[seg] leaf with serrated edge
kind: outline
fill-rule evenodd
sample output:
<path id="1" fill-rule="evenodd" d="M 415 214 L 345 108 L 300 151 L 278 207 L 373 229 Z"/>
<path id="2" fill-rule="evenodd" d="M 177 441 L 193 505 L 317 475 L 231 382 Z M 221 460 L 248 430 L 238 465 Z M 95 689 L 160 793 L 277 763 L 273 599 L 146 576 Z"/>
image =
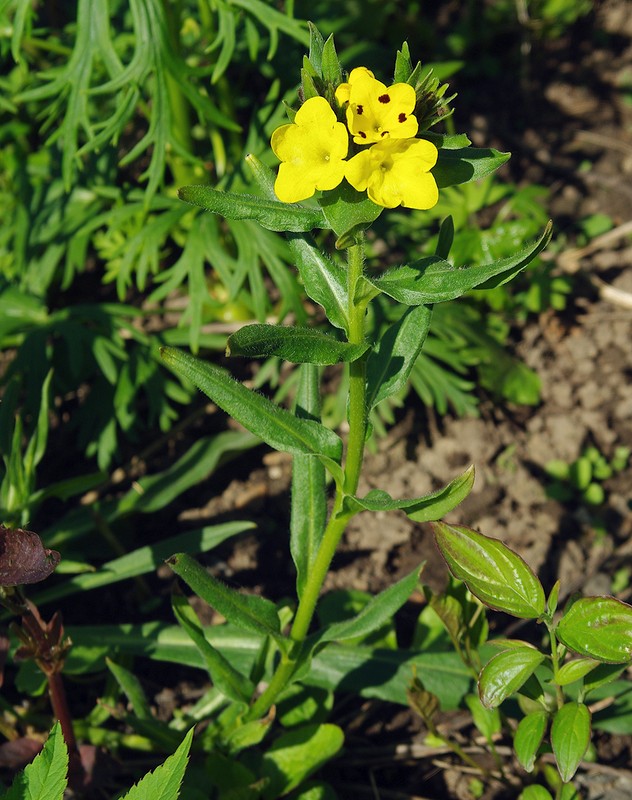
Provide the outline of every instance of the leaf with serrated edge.
<path id="1" fill-rule="evenodd" d="M 161 348 L 162 358 L 172 369 L 190 380 L 221 408 L 252 432 L 277 450 L 309 455 L 323 455 L 339 463 L 342 455 L 342 442 L 334 432 L 314 421 L 301 419 L 276 405 L 263 396 L 251 391 L 231 377 L 216 365 L 204 362 L 188 354 L 170 347 Z"/>
<path id="2" fill-rule="evenodd" d="M 178 800 L 180 788 L 188 762 L 188 756 L 193 737 L 193 728 L 186 735 L 182 742 L 174 753 L 166 759 L 164 763 L 146 775 L 136 784 L 130 790 L 121 800 Z"/>
<path id="3" fill-rule="evenodd" d="M 488 708 L 495 708 L 520 688 L 544 659 L 544 655 L 538 651 L 529 647 L 521 649 L 506 650 L 492 657 L 482 670 L 479 677 L 479 695 L 484 706 Z"/>
<path id="4" fill-rule="evenodd" d="M 590 743 L 591 729 L 591 715 L 587 707 L 583 703 L 569 702 L 557 711 L 553 720 L 551 731 L 551 743 L 561 778 L 564 783 L 568 783 L 574 775 Z"/>
<path id="5" fill-rule="evenodd" d="M 586 597 L 578 600 L 564 613 L 556 629 L 556 635 L 565 646 L 581 655 L 608 663 L 623 663 L 632 660 L 632 606 L 611 597 Z"/>
<path id="6" fill-rule="evenodd" d="M 523 718 L 518 725 L 514 738 L 513 744 L 516 755 L 520 763 L 527 772 L 532 772 L 539 747 L 543 739 L 546 729 L 548 718 L 546 711 L 534 711 Z"/>
<path id="7" fill-rule="evenodd" d="M 2 800 L 62 800 L 67 784 L 68 758 L 68 753 L 59 722 L 52 729 L 42 750 L 35 758 L 32 763 L 26 766 L 23 772 L 18 775 Z"/>
<path id="8" fill-rule="evenodd" d="M 458 579 L 464 581 L 472 593 L 491 608 L 525 619 L 534 619 L 541 616 L 545 609 L 545 598 L 541 583 L 524 560 L 499 540 L 490 538 L 464 526 L 453 526 L 434 521 L 433 526 L 436 542 L 453 575 Z"/>

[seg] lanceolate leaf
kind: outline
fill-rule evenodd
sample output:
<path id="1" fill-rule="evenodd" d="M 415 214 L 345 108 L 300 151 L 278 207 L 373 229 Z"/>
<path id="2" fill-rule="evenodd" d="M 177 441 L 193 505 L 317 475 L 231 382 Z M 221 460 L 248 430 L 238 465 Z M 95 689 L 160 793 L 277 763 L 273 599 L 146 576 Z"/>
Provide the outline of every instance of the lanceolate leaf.
<path id="1" fill-rule="evenodd" d="M 437 544 L 453 575 L 466 583 L 471 592 L 489 607 L 526 619 L 539 618 L 545 611 L 545 598 L 541 583 L 523 559 L 498 540 L 487 537 L 469 528 L 436 522 L 433 526 Z"/>
<path id="2" fill-rule="evenodd" d="M 470 466 L 465 472 L 443 488 L 425 496 L 413 499 L 395 500 L 383 490 L 374 490 L 370 492 L 363 498 L 349 497 L 345 500 L 346 504 L 355 510 L 385 511 L 402 510 L 412 519 L 417 522 L 422 522 L 438 520 L 462 502 L 468 495 L 474 485 L 474 467 Z"/>
<path id="3" fill-rule="evenodd" d="M 457 268 L 437 256 L 429 256 L 410 265 L 405 265 L 388 270 L 383 276 L 371 280 L 372 285 L 384 293 L 407 305 L 423 305 L 452 300 L 475 288 L 494 280 L 494 286 L 499 285 L 512 277 L 529 264 L 547 245 L 551 235 L 551 227 L 549 223 L 540 239 L 509 257 L 485 265 Z M 493 288 L 489 285 L 485 288 Z"/>
<path id="4" fill-rule="evenodd" d="M 2 800 L 62 800 L 67 784 L 68 753 L 59 722 L 56 723 L 51 732 L 42 750 L 30 764 L 16 777 L 12 786 L 4 796 Z"/>
<path id="5" fill-rule="evenodd" d="M 204 659 L 210 677 L 213 683 L 226 697 L 237 702 L 248 703 L 254 692 L 254 687 L 246 676 L 237 671 L 225 657 L 215 648 L 210 643 L 205 636 L 195 612 L 185 597 L 179 593 L 173 593 L 172 598 L 172 606 L 176 617 L 193 642 Z"/>
<path id="6" fill-rule="evenodd" d="M 572 650 L 584 656 L 608 663 L 623 663 L 632 660 L 632 606 L 610 597 L 587 597 L 577 600 L 565 613 L 558 624 L 556 635 L 562 643 Z"/>
<path id="7" fill-rule="evenodd" d="M 504 651 L 492 657 L 482 670 L 479 679 L 479 693 L 482 704 L 488 708 L 495 708 L 522 686 L 544 659 L 544 655 L 535 649 L 526 645 L 522 647 Z"/>
<path id="8" fill-rule="evenodd" d="M 176 349 L 167 347 L 161 350 L 162 357 L 174 370 L 190 380 L 227 413 L 274 448 L 296 454 L 323 455 L 339 463 L 342 453 L 342 442 L 334 432 L 314 421 L 301 419 L 279 407 L 263 396 L 249 390 L 215 365 L 207 363 Z"/>
<path id="9" fill-rule="evenodd" d="M 456 149 L 440 148 L 437 164 L 431 171 L 440 189 L 449 186 L 465 183 L 483 178 L 496 170 L 509 159 L 511 154 L 500 152 L 494 149 L 466 147 Z"/>
<path id="10" fill-rule="evenodd" d="M 327 223 L 321 211 L 317 209 L 309 209 L 298 206 L 247 194 L 237 194 L 220 191 L 204 185 L 183 186 L 178 192 L 179 199 L 221 215 L 229 219 L 254 219 L 265 228 L 275 231 L 302 232 L 325 227 Z"/>
<path id="11" fill-rule="evenodd" d="M 588 709 L 583 703 L 568 702 L 555 715 L 551 730 L 551 743 L 562 781 L 566 783 L 572 779 L 590 742 L 591 730 L 591 717 Z"/>
<path id="12" fill-rule="evenodd" d="M 366 635 L 379 628 L 385 623 L 392 619 L 393 615 L 401 608 L 411 595 L 417 585 L 422 565 L 407 576 L 372 598 L 359 614 L 353 618 L 334 623 L 314 635 L 317 642 L 340 641 Z"/>
<path id="13" fill-rule="evenodd" d="M 176 554 L 166 561 L 176 574 L 180 576 L 195 593 L 236 626 L 246 631 L 273 636 L 278 640 L 282 639 L 279 619 L 275 605 L 270 601 L 262 597 L 240 593 L 213 577 L 196 561 L 186 554 Z"/>
<path id="14" fill-rule="evenodd" d="M 407 310 L 400 319 L 389 328 L 370 354 L 367 361 L 367 405 L 371 409 L 383 400 L 399 391 L 405 384 L 416 360 L 421 351 L 429 330 L 432 311 L 431 307 L 421 305 Z"/>
<path id="15" fill-rule="evenodd" d="M 333 325 L 346 331 L 348 329 L 346 276 L 343 268 L 321 252 L 311 239 L 300 235 L 290 233 L 287 238 L 290 250 L 303 283 L 307 295 L 325 309 L 328 319 Z"/>
<path id="16" fill-rule="evenodd" d="M 366 352 L 370 345 L 357 345 L 339 341 L 320 331 L 311 328 L 299 327 L 286 327 L 263 324 L 253 324 L 244 327 L 229 337 L 227 344 L 227 355 L 255 358 L 277 356 L 293 363 L 310 363 L 318 365 L 328 365 L 356 360 Z"/>
<path id="17" fill-rule="evenodd" d="M 295 455 L 293 460 L 290 535 L 290 548 L 297 574 L 296 582 L 298 597 L 301 597 L 310 567 L 314 559 L 326 525 L 327 507 L 327 498 L 324 467 L 320 459 L 302 455 Z M 310 364 L 303 364 L 301 368 L 300 381 L 296 399 L 296 417 L 318 420 L 320 416 L 319 368 Z"/>

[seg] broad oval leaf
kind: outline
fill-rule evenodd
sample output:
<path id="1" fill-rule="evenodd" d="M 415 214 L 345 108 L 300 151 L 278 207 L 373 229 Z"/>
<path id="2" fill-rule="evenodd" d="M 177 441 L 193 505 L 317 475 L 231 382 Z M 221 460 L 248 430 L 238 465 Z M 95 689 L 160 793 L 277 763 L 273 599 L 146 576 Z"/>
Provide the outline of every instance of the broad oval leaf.
<path id="1" fill-rule="evenodd" d="M 483 286 L 493 280 L 495 285 L 505 282 L 527 266 L 547 245 L 551 237 L 551 224 L 549 223 L 539 239 L 511 256 L 487 264 L 470 267 L 457 268 L 438 256 L 429 256 L 411 264 L 392 268 L 378 278 L 369 279 L 373 286 L 396 300 L 407 305 L 423 305 L 452 300 L 475 288 L 491 288 L 491 285 Z"/>
<path id="2" fill-rule="evenodd" d="M 548 790 L 542 786 L 538 785 L 530 785 L 523 790 L 519 795 L 518 800 L 553 800 L 552 796 Z"/>
<path id="3" fill-rule="evenodd" d="M 49 576 L 60 562 L 60 554 L 56 551 L 45 548 L 38 534 L 27 530 L 19 529 L 9 529 L 0 524 L 0 586 L 11 586 L 35 583 L 43 580 Z"/>
<path id="4" fill-rule="evenodd" d="M 290 327 L 262 324 L 252 324 L 242 328 L 228 338 L 226 353 L 230 356 L 245 356 L 253 358 L 277 356 L 293 363 L 310 363 L 318 365 L 330 365 L 357 360 L 370 348 L 368 344 L 359 345 L 338 341 L 331 336 L 315 329 L 302 327 Z"/>
<path id="5" fill-rule="evenodd" d="M 533 619 L 541 616 L 545 609 L 545 597 L 541 583 L 523 559 L 498 540 L 487 537 L 467 527 L 450 525 L 440 522 L 433 523 L 435 540 L 450 570 L 455 577 L 465 582 L 471 592 L 489 607 L 525 619 Z"/>
<path id="6" fill-rule="evenodd" d="M 593 670 L 601 663 L 597 660 L 589 658 L 581 658 L 569 661 L 561 667 L 555 676 L 555 682 L 560 686 L 565 686 L 584 677 Z"/>
<path id="7" fill-rule="evenodd" d="M 419 498 L 395 500 L 386 492 L 382 490 L 372 490 L 364 498 L 346 497 L 345 502 L 346 506 L 356 510 L 385 511 L 402 510 L 413 520 L 417 522 L 425 522 L 438 520 L 461 503 L 468 495 L 473 487 L 475 475 L 473 465 L 462 474 L 441 489 Z"/>
<path id="8" fill-rule="evenodd" d="M 177 372 L 191 381 L 221 408 L 249 430 L 275 449 L 295 454 L 322 455 L 339 464 L 342 454 L 342 442 L 336 434 L 317 422 L 299 418 L 257 393 L 249 390 L 216 365 L 205 362 L 175 348 L 165 347 L 160 350 L 164 361 Z"/>
<path id="9" fill-rule="evenodd" d="M 187 554 L 181 553 L 170 557 L 166 562 L 177 575 L 201 598 L 228 620 L 240 629 L 254 633 L 273 636 L 277 641 L 281 640 L 280 623 L 276 607 L 271 601 L 259 596 L 243 594 L 233 589 L 212 576 L 197 561 Z"/>
<path id="10" fill-rule="evenodd" d="M 504 651 L 492 657 L 480 673 L 478 685 L 481 701 L 486 708 L 495 708 L 520 688 L 542 662 L 545 656 L 537 650 L 526 645 L 522 648 Z"/>
<path id="11" fill-rule="evenodd" d="M 219 191 L 205 185 L 193 185 L 182 187 L 178 192 L 178 197 L 182 200 L 230 219 L 253 219 L 269 230 L 288 232 L 303 232 L 325 227 L 327 223 L 321 211 L 317 209 L 310 209 L 248 194 L 241 194 Z"/>
<path id="12" fill-rule="evenodd" d="M 608 663 L 624 663 L 632 660 L 632 606 L 611 597 L 586 597 L 578 600 L 564 613 L 556 629 L 556 634 L 560 641 L 571 650 L 589 658 Z"/>
<path id="13" fill-rule="evenodd" d="M 524 769 L 528 772 L 532 772 L 539 747 L 542 742 L 547 727 L 548 715 L 543 709 L 542 711 L 535 711 L 526 715 L 520 722 L 514 735 L 513 745 L 517 758 Z"/>
<path id="14" fill-rule="evenodd" d="M 439 149 L 438 162 L 431 171 L 440 189 L 454 185 L 461 184 L 480 179 L 492 173 L 505 163 L 511 157 L 511 153 L 501 152 L 491 148 L 480 148 L 466 147 L 455 149 L 444 147 Z"/>
<path id="15" fill-rule="evenodd" d="M 568 783 L 574 775 L 590 743 L 591 731 L 591 715 L 586 705 L 575 702 L 568 702 L 555 714 L 551 730 L 551 743 L 561 778 L 564 783 Z"/>

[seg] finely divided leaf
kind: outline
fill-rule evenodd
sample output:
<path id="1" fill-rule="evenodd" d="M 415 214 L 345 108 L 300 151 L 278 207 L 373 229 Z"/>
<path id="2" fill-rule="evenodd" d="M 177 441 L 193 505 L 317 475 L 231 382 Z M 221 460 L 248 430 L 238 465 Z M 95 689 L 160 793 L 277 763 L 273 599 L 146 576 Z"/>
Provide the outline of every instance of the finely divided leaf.
<path id="1" fill-rule="evenodd" d="M 179 199 L 221 215 L 229 219 L 253 219 L 269 230 L 278 231 L 305 232 L 313 229 L 326 227 L 325 216 L 317 209 L 308 209 L 292 204 L 288 204 L 248 194 L 236 194 L 217 190 L 205 185 L 183 186 L 178 192 Z"/>
<path id="2" fill-rule="evenodd" d="M 282 640 L 279 618 L 275 604 L 263 597 L 243 594 L 226 585 L 208 573 L 197 561 L 186 554 L 177 554 L 166 560 L 173 571 L 183 579 L 195 593 L 228 620 L 241 629 L 255 633 L 272 636 L 278 640 Z"/>
<path id="3" fill-rule="evenodd" d="M 42 750 L 30 764 L 15 779 L 11 787 L 1 800 L 62 800 L 67 785 L 68 753 L 59 722 L 56 722 Z"/>
<path id="4" fill-rule="evenodd" d="M 511 256 L 485 265 L 457 268 L 438 256 L 429 256 L 409 265 L 403 265 L 389 270 L 379 278 L 369 279 L 375 288 L 404 304 L 414 306 L 443 302 L 454 299 L 475 288 L 491 288 L 507 281 L 528 265 L 547 245 L 551 236 L 551 226 L 549 222 L 542 235 L 535 243 L 524 248 Z"/>
<path id="5" fill-rule="evenodd" d="M 187 734 L 175 753 L 167 758 L 164 763 L 148 774 L 132 787 L 122 800 L 177 800 L 188 761 L 188 756 L 193 736 L 193 727 Z"/>
<path id="6" fill-rule="evenodd" d="M 310 363 L 318 365 L 329 365 L 356 360 L 366 352 L 370 345 L 357 345 L 339 341 L 328 335 L 312 328 L 298 327 L 287 327 L 264 324 L 251 324 L 243 327 L 227 339 L 227 355 L 254 358 L 277 356 L 293 363 Z"/>
<path id="7" fill-rule="evenodd" d="M 323 455 L 339 463 L 342 455 L 342 442 L 334 432 L 314 421 L 301 419 L 276 405 L 263 396 L 251 391 L 236 381 L 216 365 L 204 362 L 174 348 L 166 347 L 161 349 L 161 354 L 165 362 L 177 372 L 190 380 L 221 408 L 239 422 L 274 448 L 294 454 Z"/>
<path id="8" fill-rule="evenodd" d="M 449 525 L 436 521 L 433 525 L 436 542 L 451 572 L 456 578 L 465 582 L 471 592 L 489 607 L 526 619 L 539 618 L 545 612 L 545 598 L 541 583 L 524 560 L 500 541 L 483 535 L 467 527 Z"/>

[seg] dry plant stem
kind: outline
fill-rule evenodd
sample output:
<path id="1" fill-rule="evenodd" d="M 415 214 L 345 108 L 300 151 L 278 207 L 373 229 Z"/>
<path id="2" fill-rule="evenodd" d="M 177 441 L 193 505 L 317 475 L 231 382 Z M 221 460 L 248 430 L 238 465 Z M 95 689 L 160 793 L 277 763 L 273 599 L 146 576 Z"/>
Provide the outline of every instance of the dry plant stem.
<path id="1" fill-rule="evenodd" d="M 247 717 L 254 720 L 264 715 L 274 703 L 279 694 L 286 686 L 294 671 L 301 647 L 308 633 L 322 587 L 338 545 L 353 513 L 342 511 L 345 494 L 353 494 L 357 490 L 363 459 L 368 417 L 366 402 L 366 361 L 364 357 L 350 363 L 349 398 L 349 431 L 344 472 L 344 486 L 337 486 L 331 514 L 315 559 L 311 567 L 289 636 L 295 643 L 294 651 L 284 654 L 268 686 L 251 707 Z M 365 308 L 354 303 L 355 288 L 362 274 L 363 264 L 363 243 L 349 247 L 347 284 L 349 331 L 348 341 L 353 344 L 361 344 L 364 340 L 364 328 Z"/>

